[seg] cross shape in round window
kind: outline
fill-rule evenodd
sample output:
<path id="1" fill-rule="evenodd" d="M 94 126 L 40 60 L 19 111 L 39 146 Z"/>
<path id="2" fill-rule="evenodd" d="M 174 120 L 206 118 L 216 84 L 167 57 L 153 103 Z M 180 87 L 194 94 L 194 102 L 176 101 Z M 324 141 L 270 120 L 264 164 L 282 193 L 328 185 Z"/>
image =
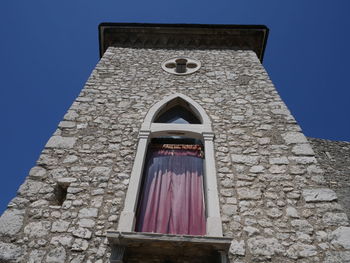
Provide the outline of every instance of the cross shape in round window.
<path id="1" fill-rule="evenodd" d="M 177 75 L 186 75 L 191 74 L 197 71 L 201 66 L 201 65 L 200 61 L 187 57 L 174 57 L 176 58 L 171 58 L 164 61 L 163 61 L 161 65 L 163 70 L 169 73 Z"/>

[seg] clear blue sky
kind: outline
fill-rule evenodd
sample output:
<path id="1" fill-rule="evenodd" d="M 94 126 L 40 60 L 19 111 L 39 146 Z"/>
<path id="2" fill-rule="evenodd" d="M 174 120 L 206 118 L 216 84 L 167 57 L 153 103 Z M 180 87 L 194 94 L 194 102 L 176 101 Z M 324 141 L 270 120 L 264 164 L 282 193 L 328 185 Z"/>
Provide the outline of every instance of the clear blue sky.
<path id="1" fill-rule="evenodd" d="M 307 136 L 337 140 L 350 140 L 350 89 L 349 85 L 350 39 L 350 0 L 284 0 L 207 1 L 203 0 L 151 1 L 71 0 L 50 1 L 44 0 L 12 0 L 0 2 L 0 74 L 1 78 L 0 93 L 0 108 L 2 115 L 0 134 L 1 141 L 0 156 L 1 171 L 0 198 L 0 215 L 14 194 L 37 159 L 43 147 L 56 128 L 62 117 L 80 91 L 98 60 L 98 42 L 97 27 L 100 22 L 196 23 L 217 24 L 265 24 L 271 29 L 265 56 L 264 64 L 279 92 Z"/>

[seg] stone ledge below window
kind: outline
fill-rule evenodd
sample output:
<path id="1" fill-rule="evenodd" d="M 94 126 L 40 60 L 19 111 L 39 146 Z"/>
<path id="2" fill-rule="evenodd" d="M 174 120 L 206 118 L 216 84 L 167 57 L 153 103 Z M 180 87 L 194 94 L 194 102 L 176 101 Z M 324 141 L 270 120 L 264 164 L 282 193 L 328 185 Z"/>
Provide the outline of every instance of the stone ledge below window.
<path id="1" fill-rule="evenodd" d="M 111 263 L 134 263 L 138 262 L 149 263 L 153 262 L 166 263 L 178 263 L 182 262 L 195 263 L 227 263 L 227 253 L 229 249 L 232 238 L 220 237 L 199 236 L 181 235 L 173 235 L 153 233 L 127 232 L 107 231 L 107 237 L 112 250 L 112 254 L 110 260 Z"/>

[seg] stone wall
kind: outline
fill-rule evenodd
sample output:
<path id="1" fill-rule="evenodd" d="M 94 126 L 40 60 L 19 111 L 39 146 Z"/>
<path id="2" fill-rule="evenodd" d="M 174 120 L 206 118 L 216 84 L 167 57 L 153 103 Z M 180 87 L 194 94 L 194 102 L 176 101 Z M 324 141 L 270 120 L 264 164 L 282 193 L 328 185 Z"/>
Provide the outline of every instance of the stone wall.
<path id="1" fill-rule="evenodd" d="M 325 172 L 325 178 L 327 182 L 328 187 L 335 191 L 339 199 L 339 202 L 343 207 L 349 218 L 350 216 L 350 142 L 339 141 L 335 141 L 313 138 L 308 138 L 315 152 L 318 161 L 321 167 Z"/>
<path id="2" fill-rule="evenodd" d="M 205 109 L 212 120 L 215 134 L 215 147 L 224 235 L 233 239 L 230 251 L 230 262 L 341 262 L 350 256 L 350 230 L 346 215 L 336 201 L 336 194 L 327 187 L 313 151 L 296 122 L 280 98 L 255 54 L 251 51 L 213 50 L 190 51 L 122 48 L 109 48 L 93 72 L 82 91 L 47 144 L 35 166 L 0 220 L 0 262 L 93 262 L 97 263 L 108 262 L 110 251 L 105 235 L 106 229 L 115 229 L 122 207 L 134 159 L 139 128 L 148 109 L 154 104 L 171 93 L 183 93 L 198 102 Z M 171 75 L 161 69 L 160 64 L 165 58 L 184 55 L 198 59 L 202 62 L 202 68 L 195 74 L 184 76 Z"/>

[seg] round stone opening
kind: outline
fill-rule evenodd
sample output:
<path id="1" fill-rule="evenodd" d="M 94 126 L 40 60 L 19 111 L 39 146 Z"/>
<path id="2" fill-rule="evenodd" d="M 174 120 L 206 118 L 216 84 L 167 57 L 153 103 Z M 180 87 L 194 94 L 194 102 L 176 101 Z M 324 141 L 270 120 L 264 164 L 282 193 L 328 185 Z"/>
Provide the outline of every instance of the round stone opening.
<path id="1" fill-rule="evenodd" d="M 168 63 L 164 65 L 166 66 L 164 67 L 171 69 L 176 67 L 176 64 L 174 63 Z"/>
<path id="2" fill-rule="evenodd" d="M 191 74 L 195 72 L 200 69 L 201 65 L 201 63 L 197 60 L 192 58 L 186 57 L 174 57 L 163 61 L 161 65 L 163 70 L 169 73 L 177 75 L 186 75 Z"/>

